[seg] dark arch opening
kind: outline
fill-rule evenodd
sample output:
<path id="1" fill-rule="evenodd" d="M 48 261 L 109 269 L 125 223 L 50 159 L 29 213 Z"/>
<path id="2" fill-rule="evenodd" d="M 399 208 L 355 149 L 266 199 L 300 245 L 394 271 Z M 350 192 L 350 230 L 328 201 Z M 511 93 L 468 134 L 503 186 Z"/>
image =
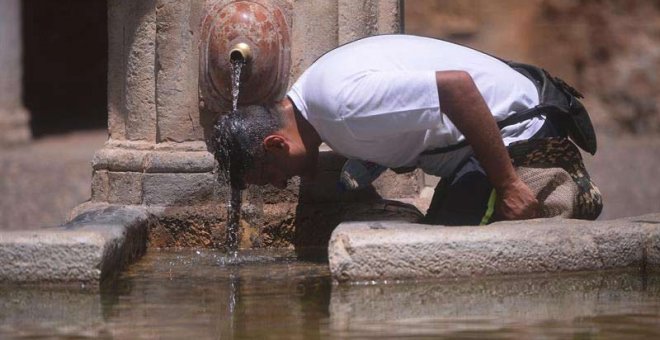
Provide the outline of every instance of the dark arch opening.
<path id="1" fill-rule="evenodd" d="M 23 101 L 31 115 L 31 128 L 34 137 L 77 130 L 107 128 L 107 4 L 105 0 L 22 0 L 23 55 Z"/>

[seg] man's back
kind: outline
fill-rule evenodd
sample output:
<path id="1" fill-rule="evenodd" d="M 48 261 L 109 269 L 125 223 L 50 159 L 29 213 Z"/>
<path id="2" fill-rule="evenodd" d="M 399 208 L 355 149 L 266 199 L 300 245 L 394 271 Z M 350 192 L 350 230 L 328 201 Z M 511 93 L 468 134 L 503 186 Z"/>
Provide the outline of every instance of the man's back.
<path id="1" fill-rule="evenodd" d="M 537 88 L 526 78 L 497 59 L 469 48 L 434 39 L 401 35 L 387 35 L 362 39 L 337 48 L 318 59 L 292 87 L 289 96 L 305 118 L 315 127 L 325 142 L 338 152 L 349 157 L 372 161 L 390 167 L 423 165 L 418 156 L 423 150 L 456 144 L 464 139 L 461 134 L 441 111 L 442 105 L 439 101 L 435 76 L 436 71 L 461 70 L 470 74 L 496 120 L 502 120 L 511 114 L 538 105 Z M 538 130 L 544 119 L 539 117 L 502 130 L 505 143 L 528 138 Z M 438 174 L 451 170 L 449 166 Z"/>

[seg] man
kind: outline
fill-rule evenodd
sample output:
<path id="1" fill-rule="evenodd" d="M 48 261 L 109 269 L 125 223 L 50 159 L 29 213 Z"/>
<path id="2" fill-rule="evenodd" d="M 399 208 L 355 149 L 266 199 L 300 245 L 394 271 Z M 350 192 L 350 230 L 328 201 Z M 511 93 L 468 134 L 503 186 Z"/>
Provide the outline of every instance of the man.
<path id="1" fill-rule="evenodd" d="M 215 126 L 216 154 L 220 165 L 230 171 L 233 183 L 270 184 L 283 189 L 291 176 L 314 176 L 320 143 L 325 142 L 336 152 L 350 159 L 365 161 L 390 168 L 420 168 L 428 174 L 442 176 L 425 222 L 437 224 L 478 224 L 501 220 L 527 219 L 548 215 L 538 201 L 539 190 L 533 191 L 517 174 L 506 147 L 514 143 L 551 137 L 564 138 L 565 132 L 544 113 L 535 114 L 500 128 L 498 124 L 506 121 L 519 112 L 527 111 L 540 105 L 539 91 L 532 81 L 496 58 L 465 47 L 434 39 L 403 35 L 385 35 L 362 39 L 339 47 L 322 56 L 308 68 L 292 87 L 286 98 L 270 106 L 251 106 L 220 118 Z M 592 198 L 597 206 L 601 197 L 594 186 L 590 186 L 595 190 Z M 570 213 L 568 217 L 586 217 Z"/>

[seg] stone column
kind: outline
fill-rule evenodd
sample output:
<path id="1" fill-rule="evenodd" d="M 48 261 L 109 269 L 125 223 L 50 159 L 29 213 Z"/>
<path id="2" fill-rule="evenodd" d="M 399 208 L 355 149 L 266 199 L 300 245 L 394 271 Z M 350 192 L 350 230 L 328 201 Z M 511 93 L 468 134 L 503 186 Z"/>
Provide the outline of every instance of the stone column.
<path id="1" fill-rule="evenodd" d="M 400 1 L 396 0 L 363 0 L 359 1 L 351 0 L 338 0 L 338 44 L 340 45 L 368 36 L 380 34 L 395 33 L 400 32 Z"/>
<path id="2" fill-rule="evenodd" d="M 29 126 L 29 114 L 22 104 L 22 68 L 21 13 L 19 0 L 2 0 L 0 4 L 0 146 L 17 144 L 28 141 L 31 137 Z"/>
<path id="3" fill-rule="evenodd" d="M 178 214 L 175 218 L 160 218 L 165 222 L 155 229 L 157 234 L 151 238 L 155 246 L 201 246 L 222 241 L 227 188 L 217 183 L 213 156 L 207 151 L 206 134 L 214 119 L 213 114 L 200 108 L 198 83 L 200 24 L 205 10 L 229 1 L 222 0 L 108 0 L 109 33 L 109 62 L 108 91 L 109 139 L 104 147 L 96 153 L 93 162 L 92 202 L 150 206 L 155 212 L 164 207 L 168 214 Z M 325 0 L 271 0 L 285 10 L 291 35 L 291 57 L 290 82 L 294 81 L 316 58 L 342 43 L 368 35 L 397 32 L 399 28 L 398 0 L 329 1 Z M 267 233 L 269 228 L 277 228 L 294 223 L 299 198 L 311 204 L 333 202 L 346 198 L 334 193 L 337 172 L 343 160 L 326 150 L 320 166 L 328 178 L 305 188 L 293 183 L 286 191 L 265 190 L 246 193 L 244 217 L 251 230 L 243 233 L 243 246 L 281 244 L 271 236 L 261 237 L 259 233 Z M 251 209 L 248 205 L 261 205 L 260 209 Z"/>
<path id="4" fill-rule="evenodd" d="M 214 180 L 212 172 L 214 164 L 213 156 L 207 151 L 197 103 L 197 79 L 198 69 L 197 37 L 203 1 L 196 0 L 181 1 L 171 0 L 109 0 L 108 5 L 109 31 L 109 78 L 108 91 L 109 139 L 104 148 L 97 152 L 93 161 L 92 201 L 126 204 L 163 205 L 192 205 L 206 201 L 213 196 Z"/>

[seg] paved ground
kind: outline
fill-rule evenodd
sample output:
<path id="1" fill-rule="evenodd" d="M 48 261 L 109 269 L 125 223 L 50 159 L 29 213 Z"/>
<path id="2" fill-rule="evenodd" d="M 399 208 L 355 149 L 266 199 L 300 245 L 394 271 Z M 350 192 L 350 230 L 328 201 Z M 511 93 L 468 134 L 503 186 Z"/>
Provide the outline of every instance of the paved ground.
<path id="1" fill-rule="evenodd" d="M 73 207 L 89 199 L 92 169 L 91 160 L 95 150 L 100 149 L 107 138 L 107 131 L 90 131 L 53 136 L 35 140 L 31 144 L 8 149 L 0 149 L 0 229 L 11 230 L 31 229 L 61 224 Z"/>
<path id="2" fill-rule="evenodd" d="M 91 168 L 90 164 L 94 151 L 102 147 L 107 135 L 105 131 L 91 131 L 53 136 L 37 140 L 28 145 L 10 149 L 0 149 L 0 229 L 9 230 L 31 229 L 61 224 L 71 209 L 90 197 Z M 660 150 L 660 137 L 648 138 L 622 138 L 602 136 L 600 140 L 600 150 L 596 157 L 585 156 L 587 165 L 605 197 L 605 208 L 600 219 L 609 219 L 655 212 L 660 212 Z"/>

